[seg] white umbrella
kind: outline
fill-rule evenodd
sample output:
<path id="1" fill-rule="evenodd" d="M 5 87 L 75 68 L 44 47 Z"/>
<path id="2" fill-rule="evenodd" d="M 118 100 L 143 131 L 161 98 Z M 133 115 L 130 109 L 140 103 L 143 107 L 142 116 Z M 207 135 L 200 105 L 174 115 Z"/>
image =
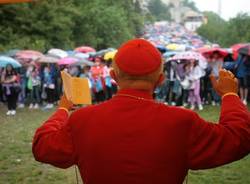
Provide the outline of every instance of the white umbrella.
<path id="1" fill-rule="evenodd" d="M 67 55 L 69 54 L 65 51 L 60 49 L 58 49 L 52 48 L 54 49 L 50 49 L 48 52 L 48 55 L 55 57 L 62 58 L 69 56 Z"/>
<path id="2" fill-rule="evenodd" d="M 53 57 L 49 55 L 44 55 L 46 56 L 39 57 L 36 61 L 40 63 L 57 63 L 59 59 L 60 58 Z"/>
<path id="3" fill-rule="evenodd" d="M 89 54 L 77 52 L 77 53 L 74 54 L 73 57 L 79 59 L 88 59 L 90 55 Z"/>

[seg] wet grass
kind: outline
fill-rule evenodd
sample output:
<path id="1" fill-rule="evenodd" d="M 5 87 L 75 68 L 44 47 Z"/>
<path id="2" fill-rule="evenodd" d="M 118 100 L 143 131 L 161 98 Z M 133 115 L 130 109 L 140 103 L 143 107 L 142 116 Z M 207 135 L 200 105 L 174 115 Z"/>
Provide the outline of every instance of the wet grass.
<path id="1" fill-rule="evenodd" d="M 66 170 L 58 169 L 49 165 L 38 163 L 33 158 L 31 150 L 31 144 L 33 135 L 36 128 L 40 126 L 42 122 L 48 118 L 52 111 L 46 111 L 22 109 L 18 111 L 16 117 L 9 117 L 5 116 L 5 108 L 0 104 L 0 184 L 63 184 L 61 183 L 69 184 L 76 183 L 74 167 L 70 168 Z M 217 169 L 213 169 L 204 171 L 190 172 L 189 177 L 189 184 L 250 184 L 250 155 L 244 159 Z M 211 121 L 217 121 L 219 114 L 219 107 L 207 107 L 199 114 L 204 118 Z"/>

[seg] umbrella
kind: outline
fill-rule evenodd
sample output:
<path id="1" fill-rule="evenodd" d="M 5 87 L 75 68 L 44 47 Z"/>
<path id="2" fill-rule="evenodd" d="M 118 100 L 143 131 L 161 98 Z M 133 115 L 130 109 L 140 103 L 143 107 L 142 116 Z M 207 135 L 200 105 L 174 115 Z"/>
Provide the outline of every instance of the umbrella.
<path id="1" fill-rule="evenodd" d="M 117 50 L 109 52 L 104 55 L 104 60 L 108 61 L 109 60 L 113 60 L 117 52 Z"/>
<path id="2" fill-rule="evenodd" d="M 238 52 L 240 54 L 250 56 L 250 44 L 248 44 L 248 45 L 239 49 Z"/>
<path id="3" fill-rule="evenodd" d="M 6 56 L 0 56 L 0 67 L 6 67 L 7 64 L 10 64 L 15 68 L 21 67 L 21 64 L 16 60 L 10 57 Z"/>
<path id="4" fill-rule="evenodd" d="M 186 46 L 184 45 L 182 45 L 173 43 L 166 46 L 168 47 L 165 47 L 169 50 L 174 51 L 185 51 L 186 50 Z"/>
<path id="5" fill-rule="evenodd" d="M 65 52 L 69 55 L 67 56 L 72 56 L 76 54 L 76 52 L 72 50 L 69 50 Z"/>
<path id="6" fill-rule="evenodd" d="M 88 46 L 82 46 L 77 48 L 74 50 L 78 52 L 85 53 L 95 52 L 97 51 L 93 48 Z"/>
<path id="7" fill-rule="evenodd" d="M 90 66 L 94 66 L 94 63 L 85 59 L 80 59 L 82 60 L 79 60 L 75 63 L 69 65 L 74 66 L 78 66 L 83 65 Z"/>
<path id="8" fill-rule="evenodd" d="M 185 51 L 187 52 L 182 52 L 178 53 L 174 56 L 171 58 L 169 59 L 174 60 L 206 60 L 200 53 L 192 51 Z"/>
<path id="9" fill-rule="evenodd" d="M 166 47 L 161 45 L 157 45 L 156 47 L 161 53 L 165 53 L 167 51 Z"/>
<path id="10" fill-rule="evenodd" d="M 44 55 L 40 52 L 32 50 L 25 50 L 17 52 L 15 56 L 17 59 L 24 60 L 35 60 Z"/>
<path id="11" fill-rule="evenodd" d="M 232 46 L 231 47 L 231 48 L 233 52 L 233 59 L 236 60 L 237 60 L 238 56 L 239 52 L 238 54 L 239 49 L 240 49 L 248 45 L 249 44 L 243 43 L 238 43 L 240 44 L 236 44 Z"/>
<path id="12" fill-rule="evenodd" d="M 175 51 L 176 49 L 177 51 L 178 45 L 177 44 L 170 44 L 165 47 L 169 50 Z"/>
<path id="13" fill-rule="evenodd" d="M 76 58 L 66 57 L 67 58 L 63 58 L 58 61 L 58 64 L 61 65 L 68 65 L 73 64 L 77 62 L 77 59 Z"/>
<path id="14" fill-rule="evenodd" d="M 225 49 L 219 48 L 206 48 L 208 49 L 205 48 L 203 49 L 201 49 L 198 51 L 204 55 L 211 55 L 215 53 L 215 52 L 219 53 L 219 55 L 223 56 L 221 57 L 225 57 L 229 54 Z"/>
<path id="15" fill-rule="evenodd" d="M 97 56 L 102 56 L 109 52 L 117 50 L 113 48 L 107 48 L 109 49 L 104 49 L 99 51 L 94 54 L 95 58 Z"/>
<path id="16" fill-rule="evenodd" d="M 168 51 L 170 52 L 165 52 L 163 55 L 164 58 L 168 58 L 173 56 L 177 54 L 179 52 L 173 51 Z"/>
<path id="17" fill-rule="evenodd" d="M 42 63 L 57 63 L 59 59 L 58 58 L 47 55 L 45 55 L 41 57 L 36 60 L 37 62 Z"/>
<path id="18" fill-rule="evenodd" d="M 170 61 L 177 60 L 175 61 L 181 60 L 185 60 L 189 61 L 191 60 L 195 60 L 199 61 L 199 64 L 204 70 L 207 66 L 207 62 L 204 56 L 201 56 L 203 55 L 197 52 L 191 51 L 185 51 L 187 52 L 182 52 L 178 53 L 174 56 L 168 59 L 168 61 Z"/>
<path id="19" fill-rule="evenodd" d="M 48 52 L 48 55 L 55 57 L 60 58 L 60 59 L 68 56 L 68 53 L 66 51 L 59 49 L 58 49 L 52 48 L 54 49 L 50 49 Z"/>
<path id="20" fill-rule="evenodd" d="M 78 59 L 88 59 L 90 55 L 85 53 L 78 52 L 73 55 L 71 56 Z"/>

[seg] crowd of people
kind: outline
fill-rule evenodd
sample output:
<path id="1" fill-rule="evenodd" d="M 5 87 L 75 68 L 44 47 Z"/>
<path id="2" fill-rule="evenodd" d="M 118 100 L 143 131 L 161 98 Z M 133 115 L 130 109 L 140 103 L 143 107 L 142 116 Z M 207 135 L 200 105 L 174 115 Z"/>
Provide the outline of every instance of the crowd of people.
<path id="1" fill-rule="evenodd" d="M 201 60 L 197 59 L 171 59 L 176 54 L 192 50 L 198 52 L 199 48 L 205 47 L 205 45 L 209 43 L 198 35 L 189 32 L 184 28 L 178 24 L 168 23 L 164 22 L 146 26 L 144 38 L 148 40 L 153 44 L 161 51 L 164 64 L 165 80 L 162 85 L 155 90 L 155 99 L 167 104 L 187 107 L 193 110 L 197 107 L 199 110 L 203 110 L 203 106 L 207 104 L 216 105 L 220 105 L 220 98 L 213 89 L 209 77 L 211 74 L 218 78 L 220 68 L 225 68 L 233 71 L 239 80 L 240 89 L 239 93 L 244 104 L 247 104 L 248 91 L 250 78 L 250 67 L 246 64 L 250 62 L 249 56 L 240 54 L 234 62 L 229 51 L 226 55 L 220 49 L 216 49 L 212 52 L 203 54 Z M 77 77 L 85 77 L 89 79 L 89 86 L 92 93 L 93 103 L 99 103 L 109 99 L 116 93 L 117 89 L 116 83 L 110 76 L 109 72 L 113 61 L 105 60 L 104 53 L 91 57 L 91 65 L 81 64 L 76 65 L 72 64 L 42 63 L 34 61 L 28 62 L 24 62 L 21 67 L 15 68 L 10 64 L 3 68 L 0 68 L 1 81 L 0 86 L 0 98 L 1 102 L 6 103 L 8 108 L 7 115 L 15 115 L 17 107 L 22 108 L 26 106 L 30 109 L 50 109 L 54 107 L 62 94 L 62 80 L 60 75 L 60 71 L 65 70 L 71 75 Z"/>
<path id="2" fill-rule="evenodd" d="M 165 103 L 171 105 L 176 105 L 185 107 L 189 106 L 193 111 L 197 106 L 199 110 L 203 110 L 203 104 L 220 105 L 220 98 L 216 93 L 212 87 L 209 76 L 213 75 L 218 78 L 220 69 L 224 68 L 232 71 L 239 80 L 240 91 L 239 92 L 241 98 L 244 104 L 247 104 L 248 92 L 250 77 L 250 69 L 249 65 L 250 61 L 248 54 L 241 54 L 237 53 L 239 48 L 238 46 L 237 50 L 220 48 L 218 44 L 213 44 L 200 36 L 193 32 L 190 32 L 180 25 L 175 23 L 165 22 L 158 22 L 152 25 L 147 25 L 144 37 L 156 46 L 160 50 L 165 61 L 165 75 L 166 79 L 163 85 L 156 90 L 156 98 Z M 185 57 L 177 59 L 174 56 L 180 53 L 188 53 L 189 51 L 199 53 L 202 55 L 199 59 L 195 58 Z M 238 56 L 234 56 L 236 52 Z"/>
<path id="3" fill-rule="evenodd" d="M 104 101 L 110 99 L 117 89 L 115 82 L 111 78 L 109 74 L 110 67 L 110 63 L 105 62 L 101 57 L 96 57 L 94 62 L 94 66 L 85 66 L 65 65 L 61 66 L 54 64 L 44 64 L 40 65 L 34 62 L 28 64 L 21 67 L 23 68 L 14 69 L 12 65 L 10 64 L 0 70 L 1 78 L 0 97 L 2 102 L 6 102 L 8 107 L 7 115 L 16 115 L 16 107 L 22 108 L 27 106 L 31 109 L 50 109 L 54 107 L 63 92 L 62 87 L 62 80 L 59 72 L 63 70 L 68 72 L 71 76 L 78 77 L 85 77 L 89 79 L 89 85 L 93 95 L 93 100 L 96 104 Z"/>
<path id="4" fill-rule="evenodd" d="M 165 64 L 165 68 L 166 80 L 162 86 L 156 91 L 156 96 L 159 100 L 164 102 L 170 105 L 175 105 L 187 107 L 189 105 L 193 111 L 197 105 L 199 110 L 203 110 L 203 105 L 206 104 L 206 105 L 210 104 L 214 106 L 220 106 L 220 97 L 216 93 L 212 87 L 210 79 L 210 75 L 214 75 L 217 79 L 219 76 L 219 69 L 225 68 L 232 71 L 238 79 L 239 81 L 240 96 L 244 104 L 247 104 L 248 92 L 249 85 L 250 79 L 250 68 L 244 63 L 250 62 L 248 55 L 239 57 L 237 61 L 227 62 L 223 62 L 223 57 L 219 53 L 215 52 L 208 58 L 208 66 L 204 69 L 200 67 L 197 60 L 193 60 L 189 61 L 186 60 L 169 62 Z"/>

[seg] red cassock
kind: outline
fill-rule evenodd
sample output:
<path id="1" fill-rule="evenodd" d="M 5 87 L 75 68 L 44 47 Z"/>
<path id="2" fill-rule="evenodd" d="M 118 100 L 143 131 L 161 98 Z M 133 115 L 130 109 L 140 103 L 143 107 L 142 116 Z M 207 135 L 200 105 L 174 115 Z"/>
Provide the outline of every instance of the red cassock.
<path id="1" fill-rule="evenodd" d="M 194 170 L 212 168 L 240 159 L 245 156 L 250 152 L 250 117 L 247 108 L 243 105 L 238 97 L 231 95 L 223 98 L 219 124 L 213 124 L 205 121 L 192 111 L 175 107 L 170 107 L 152 100 L 152 96 L 146 92 L 137 90 L 120 90 L 118 95 L 104 103 L 80 109 L 70 115 L 64 110 L 57 110 L 36 132 L 33 142 L 33 153 L 36 160 L 44 163 L 48 163 L 61 168 L 67 168 L 73 165 L 78 165 L 84 184 L 181 184 L 190 168 Z"/>

